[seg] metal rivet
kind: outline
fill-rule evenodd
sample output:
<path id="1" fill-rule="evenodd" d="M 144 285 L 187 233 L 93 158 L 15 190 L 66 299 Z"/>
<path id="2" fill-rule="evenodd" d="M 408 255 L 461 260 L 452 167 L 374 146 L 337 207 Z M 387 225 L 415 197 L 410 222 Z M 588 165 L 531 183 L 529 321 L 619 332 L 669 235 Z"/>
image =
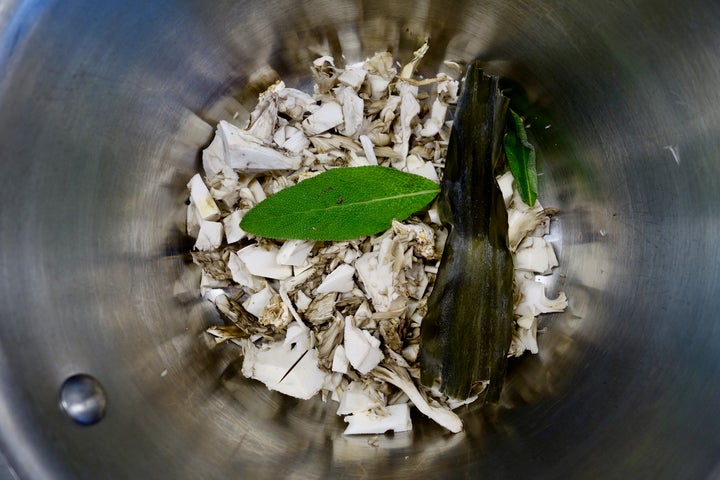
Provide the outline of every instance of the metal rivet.
<path id="1" fill-rule="evenodd" d="M 105 391 L 100 382 L 91 375 L 83 374 L 76 374 L 66 379 L 62 385 L 60 391 L 60 407 L 67 416 L 75 422 L 82 425 L 93 425 L 100 421 L 105 415 L 107 404 L 107 399 Z"/>

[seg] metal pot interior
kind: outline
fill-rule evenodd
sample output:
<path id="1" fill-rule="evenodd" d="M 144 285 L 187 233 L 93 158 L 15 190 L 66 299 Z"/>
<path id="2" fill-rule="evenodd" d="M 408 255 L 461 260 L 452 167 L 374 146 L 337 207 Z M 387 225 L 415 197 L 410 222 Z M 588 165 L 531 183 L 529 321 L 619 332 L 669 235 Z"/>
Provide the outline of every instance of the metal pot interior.
<path id="1" fill-rule="evenodd" d="M 713 239 L 720 237 L 720 161 L 720 89 L 720 4 L 698 0 L 683 3 L 639 0 L 598 5 L 573 0 L 457 2 L 453 1 L 65 2 L 10 1 L 0 8 L 0 210 L 0 444 L 18 478 L 386 478 L 481 476 L 493 478 L 714 478 L 720 476 L 720 398 L 719 255 Z M 242 379 L 236 350 L 212 347 L 203 329 L 221 320 L 210 304 L 199 299 L 197 278 L 188 266 L 191 244 L 184 234 L 186 182 L 199 167 L 199 153 L 211 138 L 215 122 L 237 111 L 246 116 L 272 70 L 292 86 L 308 88 L 310 60 L 324 52 L 351 62 L 386 48 L 404 60 L 428 36 L 431 47 L 422 68 L 431 73 L 445 59 L 468 61 L 479 56 L 490 70 L 515 83 L 537 127 L 532 132 L 538 146 L 542 204 L 560 209 L 552 225 L 552 241 L 562 264 L 547 282 L 548 292 L 566 291 L 571 303 L 567 312 L 542 319 L 541 353 L 513 362 L 503 402 L 495 407 L 464 409 L 465 433 L 451 435 L 417 415 L 412 433 L 380 437 L 378 445 L 342 435 L 343 421 L 323 401 L 299 402 L 268 391 L 263 385 Z M 57 406 L 62 383 L 77 372 L 90 374 L 104 387 L 108 412 L 98 424 L 83 427 L 68 420 Z"/>

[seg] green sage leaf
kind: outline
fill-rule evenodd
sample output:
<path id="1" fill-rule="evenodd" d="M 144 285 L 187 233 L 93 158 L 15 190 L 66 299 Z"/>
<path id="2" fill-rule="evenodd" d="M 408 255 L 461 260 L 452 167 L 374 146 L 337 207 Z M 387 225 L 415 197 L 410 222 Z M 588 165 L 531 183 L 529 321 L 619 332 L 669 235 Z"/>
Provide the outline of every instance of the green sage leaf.
<path id="1" fill-rule="evenodd" d="M 393 219 L 402 221 L 431 202 L 439 192 L 439 186 L 431 180 L 391 168 L 376 166 L 341 168 L 329 170 L 283 190 L 261 202 L 245 214 L 240 225 L 244 231 L 263 237 L 282 239 L 300 239 L 334 241 L 347 240 L 378 233 L 389 228 Z"/>
<path id="2" fill-rule="evenodd" d="M 537 199 L 537 177 L 535 151 L 534 147 L 528 140 L 523 120 L 517 113 L 510 109 L 510 119 L 508 129 L 504 138 L 504 145 L 508 166 L 514 178 L 521 197 L 524 203 L 531 207 L 534 206 Z"/>

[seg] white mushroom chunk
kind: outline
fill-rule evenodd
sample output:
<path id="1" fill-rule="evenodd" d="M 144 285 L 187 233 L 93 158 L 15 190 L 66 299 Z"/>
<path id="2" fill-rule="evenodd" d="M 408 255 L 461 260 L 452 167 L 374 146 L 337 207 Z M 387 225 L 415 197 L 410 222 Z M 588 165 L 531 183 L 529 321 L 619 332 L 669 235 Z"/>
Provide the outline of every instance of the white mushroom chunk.
<path id="1" fill-rule="evenodd" d="M 295 304 L 299 312 L 305 312 L 308 308 L 311 302 L 311 298 L 305 294 L 301 289 L 296 293 Z"/>
<path id="2" fill-rule="evenodd" d="M 377 366 L 384 356 L 380 348 L 380 341 L 374 337 L 367 331 L 354 327 L 350 318 L 345 321 L 344 336 L 344 346 L 347 358 L 352 366 L 360 373 L 364 375 Z"/>
<path id="3" fill-rule="evenodd" d="M 322 133 L 343 123 L 343 114 L 342 107 L 337 102 L 328 102 L 323 104 L 320 108 L 303 121 L 302 125 L 305 131 L 309 135 L 316 135 Z"/>
<path id="4" fill-rule="evenodd" d="M 407 361 L 411 362 L 415 362 L 417 359 L 419 354 L 420 344 L 418 343 L 414 343 L 409 345 L 402 350 L 402 355 Z"/>
<path id="5" fill-rule="evenodd" d="M 383 124 L 388 125 L 393 122 L 396 116 L 397 111 L 400 106 L 401 101 L 401 97 L 397 95 L 390 95 L 386 100 L 384 105 L 379 115 L 379 119 Z"/>
<path id="6" fill-rule="evenodd" d="M 195 245 L 196 250 L 207 251 L 216 249 L 221 246 L 223 235 L 223 226 L 221 222 L 201 221 L 198 236 Z"/>
<path id="7" fill-rule="evenodd" d="M 226 165 L 222 167 L 222 171 L 218 173 L 213 181 L 213 188 L 209 189 L 211 194 L 215 200 L 223 203 L 228 209 L 232 209 L 239 199 L 241 187 L 237 173 L 232 169 Z"/>
<path id="8" fill-rule="evenodd" d="M 374 146 L 370 138 L 366 135 L 360 135 L 359 139 L 363 148 L 366 159 L 367 158 L 369 165 L 378 165 L 377 158 L 374 151 Z"/>
<path id="9" fill-rule="evenodd" d="M 255 204 L 257 204 L 261 202 L 267 198 L 267 196 L 261 184 L 257 179 L 252 179 L 254 180 L 250 181 L 247 188 L 249 189 L 252 194 L 253 199 Z"/>
<path id="10" fill-rule="evenodd" d="M 315 244 L 314 241 L 292 239 L 286 241 L 280 248 L 277 257 L 278 264 L 282 265 L 301 266 L 305 264 L 311 251 Z"/>
<path id="11" fill-rule="evenodd" d="M 557 298 L 553 299 L 548 299 L 545 294 L 545 288 L 543 284 L 534 280 L 532 273 L 526 272 L 516 272 L 515 276 L 515 280 L 521 295 L 521 300 L 515 309 L 515 314 L 521 317 L 528 316 L 534 317 L 542 313 L 561 312 L 567 307 L 567 299 L 564 292 L 560 292 Z"/>
<path id="12" fill-rule="evenodd" d="M 437 225 L 441 225 L 442 223 L 439 216 L 439 212 L 436 203 L 434 203 L 432 207 L 428 209 L 428 216 L 430 223 Z"/>
<path id="13" fill-rule="evenodd" d="M 246 237 L 246 232 L 240 228 L 240 222 L 246 211 L 244 210 L 236 210 L 222 219 L 226 240 L 229 245 L 237 242 Z"/>
<path id="14" fill-rule="evenodd" d="M 434 166 L 431 161 L 425 161 L 417 155 L 413 154 L 409 154 L 406 160 L 406 167 L 408 172 L 414 174 L 422 176 L 439 184 L 440 181 Z"/>
<path id="15" fill-rule="evenodd" d="M 508 171 L 496 178 L 497 183 L 502 193 L 504 201 L 506 208 L 509 208 L 511 201 L 513 197 L 513 191 L 514 178 L 512 172 Z"/>
<path id="16" fill-rule="evenodd" d="M 404 161 L 409 149 L 410 137 L 412 133 L 412 124 L 416 119 L 420 111 L 420 105 L 417 99 L 418 91 L 418 87 L 405 82 L 400 82 L 398 86 L 401 101 L 400 106 L 400 117 L 395 123 L 393 129 L 395 136 L 395 143 L 393 149 L 399 156 L 402 161 Z"/>
<path id="17" fill-rule="evenodd" d="M 286 330 L 286 337 L 284 341 L 286 345 L 294 345 L 294 347 L 306 350 L 311 347 L 311 341 L 310 330 L 303 323 L 295 321 L 289 324 Z"/>
<path id="18" fill-rule="evenodd" d="M 326 375 L 326 380 L 321 390 L 332 392 L 332 396 L 334 400 L 339 401 L 340 399 L 337 393 L 342 390 L 342 385 L 344 381 L 344 375 L 341 373 L 334 373 Z M 323 397 L 323 401 L 326 401 L 326 392 L 322 392 Z"/>
<path id="19" fill-rule="evenodd" d="M 249 272 L 257 276 L 281 280 L 289 278 L 292 274 L 292 267 L 286 265 L 282 265 L 277 262 L 277 257 L 280 250 L 276 247 L 264 248 L 257 245 L 250 245 L 238 251 L 237 256 L 246 266 Z"/>
<path id="20" fill-rule="evenodd" d="M 242 372 L 246 377 L 255 379 L 262 382 L 270 389 L 299 399 L 309 399 L 320 391 L 326 380 L 327 373 L 320 369 L 318 365 L 318 352 L 315 348 L 305 350 L 280 341 L 267 344 L 257 347 L 248 340 L 242 342 L 244 353 Z"/>
<path id="21" fill-rule="evenodd" d="M 197 210 L 198 214 L 202 220 L 214 221 L 220 218 L 220 211 L 210 193 L 207 187 L 199 174 L 195 174 L 191 179 L 187 185 L 190 191 L 190 197 L 192 202 Z"/>
<path id="22" fill-rule="evenodd" d="M 345 352 L 343 345 L 338 345 L 335 349 L 333 355 L 333 359 L 331 369 L 334 372 L 338 372 L 343 374 L 348 373 L 349 361 Z"/>
<path id="23" fill-rule="evenodd" d="M 260 94 L 257 105 L 251 113 L 249 125 L 246 129 L 247 133 L 258 139 L 265 144 L 269 144 L 272 138 L 273 133 L 278 120 L 278 91 L 284 89 L 285 85 L 281 80 L 272 85 L 264 92 Z"/>
<path id="24" fill-rule="evenodd" d="M 404 392 L 419 411 L 427 416 L 443 427 L 454 433 L 462 431 L 463 427 L 461 419 L 453 412 L 439 406 L 432 406 L 425 397 L 418 389 L 413 382 L 408 372 L 403 368 L 393 366 L 391 367 L 378 367 L 373 372 L 377 378 L 396 386 Z"/>
<path id="25" fill-rule="evenodd" d="M 243 304 L 243 306 L 246 310 L 257 318 L 261 317 L 265 308 L 269 303 L 271 298 L 275 292 L 268 286 L 249 297 Z"/>
<path id="26" fill-rule="evenodd" d="M 225 121 L 220 121 L 217 130 L 223 141 L 225 160 L 228 166 L 242 172 L 258 173 L 273 170 L 297 170 L 301 164 L 301 156 L 286 154 L 278 150 L 265 145 L 262 140 L 244 131 Z"/>
<path id="27" fill-rule="evenodd" d="M 550 274 L 553 268 L 559 265 L 553 247 L 544 239 L 540 237 L 526 237 L 519 245 L 514 258 L 514 268 L 517 270 L 525 270 L 545 275 Z"/>
<path id="28" fill-rule="evenodd" d="M 508 353 L 508 356 L 521 356 L 526 350 L 533 354 L 537 354 L 539 351 L 537 340 L 537 319 L 534 317 L 523 317 L 528 325 L 522 326 L 518 324 L 513 332 L 511 343 Z"/>
<path id="29" fill-rule="evenodd" d="M 279 111 L 298 121 L 301 120 L 304 112 L 317 105 L 313 97 L 302 91 L 292 88 L 285 88 L 278 92 L 278 107 Z"/>
<path id="30" fill-rule="evenodd" d="M 299 154 L 309 147 L 310 143 L 309 139 L 305 135 L 303 131 L 299 129 L 293 129 L 293 127 L 287 127 L 291 131 L 287 135 L 286 140 L 284 146 L 285 149 L 293 153 Z"/>
<path id="31" fill-rule="evenodd" d="M 457 100 L 459 89 L 459 82 L 448 78 L 448 79 L 438 83 L 437 88 L 437 93 L 438 97 L 442 99 L 449 104 L 453 104 L 457 102 Z"/>
<path id="32" fill-rule="evenodd" d="M 232 275 L 233 281 L 242 287 L 255 292 L 263 288 L 264 284 L 263 279 L 251 273 L 244 262 L 235 252 L 230 252 L 227 265 Z"/>
<path id="33" fill-rule="evenodd" d="M 219 135 L 215 135 L 209 146 L 202 152 L 202 163 L 206 178 L 212 180 L 226 165 L 224 158 L 223 142 Z"/>
<path id="34" fill-rule="evenodd" d="M 362 125 L 364 117 L 363 114 L 364 103 L 352 87 L 344 87 L 339 94 L 338 97 L 342 105 L 342 113 L 344 121 L 344 134 L 350 137 L 353 137 Z"/>
<path id="35" fill-rule="evenodd" d="M 344 432 L 345 435 L 358 434 L 382 434 L 388 431 L 399 432 L 412 430 L 412 425 L 409 407 L 406 403 L 401 404 L 386 406 L 382 411 L 377 411 L 359 412 L 344 418 L 348 425 Z"/>
<path id="36" fill-rule="evenodd" d="M 346 156 L 343 150 L 350 150 L 358 153 L 362 151 L 362 147 L 356 143 L 353 139 L 339 135 L 324 133 L 326 134 L 311 136 L 310 141 L 317 151 L 316 158 L 320 163 L 331 162 L 338 158 Z M 319 174 L 316 171 L 315 175 Z"/>
<path id="37" fill-rule="evenodd" d="M 519 210 L 511 207 L 508 211 L 508 228 L 509 246 L 511 251 L 515 251 L 520 243 L 528 234 L 536 229 L 543 221 L 547 217 L 542 207 L 538 207 L 540 202 L 536 202 L 536 208 L 524 210 Z"/>
<path id="38" fill-rule="evenodd" d="M 437 135 L 444 125 L 446 115 L 448 106 L 437 98 L 433 102 L 431 109 L 430 114 L 426 119 L 420 132 L 420 136 L 431 137 Z"/>
<path id="39" fill-rule="evenodd" d="M 369 74 L 367 77 L 367 82 L 370 88 L 371 94 L 371 99 L 376 100 L 384 97 L 387 93 L 390 80 L 386 79 L 379 75 L 373 74 Z"/>
<path id="40" fill-rule="evenodd" d="M 397 286 L 402 283 L 397 277 L 403 269 L 402 264 L 404 257 L 401 246 L 398 242 L 393 242 L 392 238 L 388 236 L 381 242 L 379 250 L 366 253 L 356 260 L 355 267 L 359 278 L 363 283 L 366 292 L 372 301 L 374 309 L 378 312 L 387 312 L 394 309 L 399 304 L 404 303 L 404 299 Z"/>
<path id="41" fill-rule="evenodd" d="M 353 279 L 356 270 L 350 265 L 346 264 L 341 264 L 326 277 L 320 285 L 317 290 L 319 294 L 335 292 L 343 293 L 352 291 L 355 285 Z"/>
<path id="42" fill-rule="evenodd" d="M 293 276 L 281 282 L 286 291 L 290 292 L 295 290 L 299 287 L 303 285 L 315 275 L 316 269 L 312 267 L 308 262 L 307 264 L 300 266 L 293 266 Z"/>
<path id="43" fill-rule="evenodd" d="M 280 147 L 294 154 L 299 154 L 304 150 L 309 147 L 310 142 L 302 130 L 291 125 L 288 125 L 278 128 L 273 137 L 273 141 Z"/>
<path id="44" fill-rule="evenodd" d="M 335 317 L 335 306 L 336 294 L 332 293 L 328 293 L 326 294 L 315 297 L 305 311 L 305 320 L 306 320 L 314 325 L 320 325 Z"/>
<path id="45" fill-rule="evenodd" d="M 361 412 L 365 412 L 372 409 L 380 409 L 385 406 L 385 400 L 377 389 L 375 385 L 369 385 L 365 382 L 361 381 L 353 381 L 347 387 L 341 395 L 340 405 L 337 410 L 337 415 L 346 415 Z"/>
<path id="46" fill-rule="evenodd" d="M 364 81 L 367 74 L 363 63 L 348 65 L 343 72 L 339 75 L 338 80 L 339 82 L 356 90 L 360 88 Z"/>

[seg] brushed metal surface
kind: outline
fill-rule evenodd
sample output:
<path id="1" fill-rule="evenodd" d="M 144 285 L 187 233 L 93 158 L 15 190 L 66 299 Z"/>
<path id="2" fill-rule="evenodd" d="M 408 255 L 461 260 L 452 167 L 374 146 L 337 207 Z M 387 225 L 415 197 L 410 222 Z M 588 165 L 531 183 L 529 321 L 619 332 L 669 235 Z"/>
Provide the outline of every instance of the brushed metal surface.
<path id="1" fill-rule="evenodd" d="M 715 241 L 720 237 L 720 4 L 706 0 L 684 2 L 632 0 L 596 4 L 574 0 L 457 2 L 449 0 L 399 1 L 77 1 L 31 0 L 5 2 L 0 9 L 0 412 L 0 447 L 21 479 L 106 478 L 445 478 L 456 476 L 495 478 L 712 478 L 720 472 L 720 322 L 720 254 Z M 380 439 L 378 447 L 341 435 L 342 421 L 321 401 L 297 403 L 242 379 L 231 349 L 210 349 L 202 329 L 219 319 L 210 307 L 194 297 L 183 229 L 185 184 L 198 167 L 200 149 L 210 141 L 213 123 L 238 106 L 251 107 L 262 81 L 257 73 L 272 68 L 292 85 L 307 86 L 309 59 L 326 52 L 353 61 L 386 47 L 405 59 L 428 34 L 432 45 L 424 69 L 431 71 L 445 58 L 467 61 L 475 57 L 524 88 L 541 154 L 541 197 L 545 205 L 560 208 L 551 236 L 562 265 L 548 283 L 549 290 L 565 289 L 571 302 L 567 313 L 544 319 L 540 355 L 514 363 L 503 402 L 497 409 L 465 409 L 466 432 L 452 436 L 418 416 L 413 432 Z M 57 403 L 61 384 L 80 371 L 98 378 L 108 395 L 107 416 L 95 426 L 82 428 L 65 418 Z"/>

